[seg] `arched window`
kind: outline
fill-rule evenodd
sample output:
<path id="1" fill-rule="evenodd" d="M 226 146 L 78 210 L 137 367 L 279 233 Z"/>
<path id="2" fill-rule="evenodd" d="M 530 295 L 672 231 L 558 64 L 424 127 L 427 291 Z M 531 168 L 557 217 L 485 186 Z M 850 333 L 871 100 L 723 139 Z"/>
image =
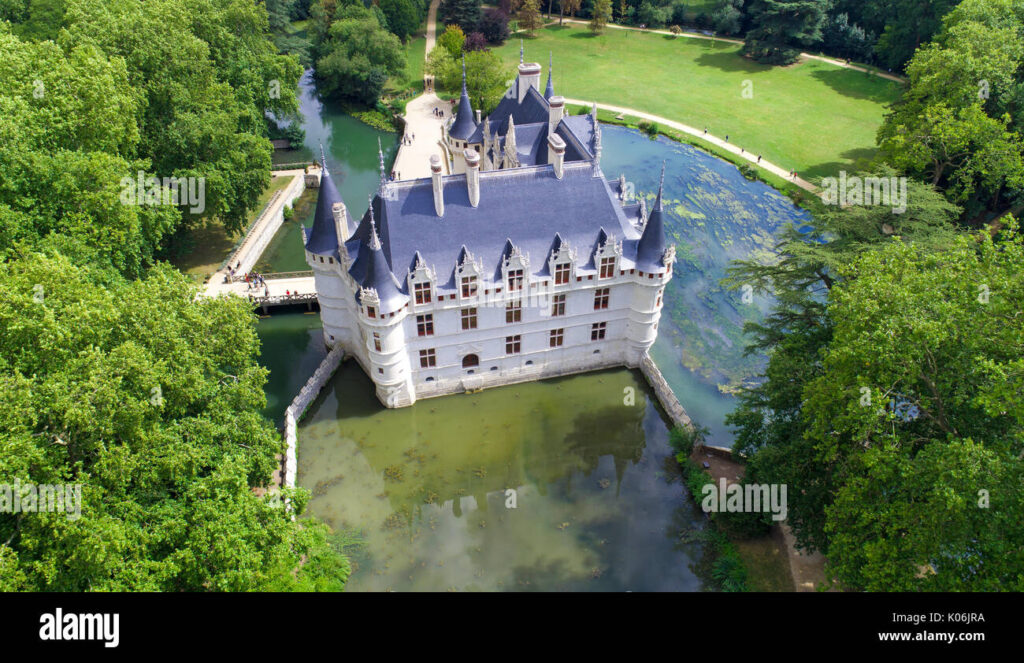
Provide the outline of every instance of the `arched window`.
<path id="1" fill-rule="evenodd" d="M 464 357 L 462 361 L 462 368 L 471 368 L 479 366 L 479 359 L 478 355 L 474 354 L 469 354 Z"/>

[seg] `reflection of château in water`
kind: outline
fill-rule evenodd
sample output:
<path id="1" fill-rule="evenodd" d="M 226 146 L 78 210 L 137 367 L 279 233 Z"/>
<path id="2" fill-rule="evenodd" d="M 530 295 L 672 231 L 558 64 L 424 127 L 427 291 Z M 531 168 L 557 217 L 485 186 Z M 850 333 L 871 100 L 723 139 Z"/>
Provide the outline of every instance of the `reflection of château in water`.
<path id="1" fill-rule="evenodd" d="M 384 477 L 382 486 L 394 511 L 416 520 L 420 510 L 429 505 L 451 508 L 458 517 L 471 497 L 478 511 L 488 511 L 488 496 L 498 504 L 504 501 L 504 490 L 532 484 L 543 495 L 554 485 L 567 480 L 570 493 L 574 474 L 591 477 L 603 459 L 611 457 L 616 473 L 607 490 L 617 495 L 620 483 L 629 465 L 640 461 L 647 443 L 643 422 L 654 394 L 637 373 L 619 369 L 576 378 L 569 377 L 486 392 L 385 413 L 387 418 L 374 419 L 383 413 L 360 371 L 342 367 L 333 382 L 338 410 L 326 417 L 336 423 L 331 436 L 360 437 L 359 431 L 374 430 L 373 442 L 357 441 L 359 455 L 367 462 L 368 475 Z M 626 387 L 632 389 L 636 400 L 625 406 L 622 397 Z"/>
<path id="2" fill-rule="evenodd" d="M 664 289 L 671 277 L 675 247 L 666 246 L 661 190 L 649 215 L 644 204 L 630 201 L 625 177 L 607 181 L 600 170 L 601 130 L 596 115 L 566 116 L 564 98 L 555 95 L 550 72 L 545 94 L 539 91 L 541 65 L 520 62 L 519 74 L 493 113 L 482 121 L 472 110 L 464 81 L 457 115 L 444 137 L 450 176 L 439 158 L 432 158 L 432 177 L 398 182 L 387 177 L 380 155 L 381 183 L 366 212 L 356 222 L 324 167 L 314 222 L 305 240 L 306 259 L 314 271 L 326 344 L 341 347 L 357 360 L 376 385 L 377 397 L 389 407 L 407 406 L 421 398 L 623 365 L 636 368 L 656 339 Z"/>

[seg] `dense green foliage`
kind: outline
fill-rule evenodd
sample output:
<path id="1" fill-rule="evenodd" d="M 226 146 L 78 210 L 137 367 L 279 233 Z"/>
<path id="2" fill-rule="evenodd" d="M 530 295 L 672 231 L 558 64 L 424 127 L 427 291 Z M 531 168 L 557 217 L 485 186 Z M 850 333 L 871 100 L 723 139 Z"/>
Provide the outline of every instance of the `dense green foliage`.
<path id="1" fill-rule="evenodd" d="M 901 171 L 944 188 L 952 201 L 962 204 L 971 218 L 986 209 L 997 213 L 1024 206 L 1024 116 L 1021 112 L 1024 101 L 1024 3 L 1007 0 L 966 0 L 945 19 L 943 30 L 933 43 L 919 50 L 907 66 L 911 84 L 878 133 L 884 159 Z"/>
<path id="2" fill-rule="evenodd" d="M 805 235 L 791 228 L 779 242 L 780 261 L 771 265 L 740 263 L 732 270 L 731 287 L 747 284 L 776 296 L 777 304 L 765 323 L 747 326 L 755 339 L 750 350 L 769 352 L 764 382 L 746 391 L 729 422 L 739 427 L 735 449 L 750 457 L 748 475 L 753 481 L 789 485 L 789 520 L 801 545 L 826 552 L 831 573 L 847 588 L 882 590 L 1020 589 L 1020 530 L 1009 531 L 1024 511 L 1020 487 L 1024 430 L 1020 386 L 1024 348 L 1023 246 L 1011 228 L 996 236 L 962 234 L 954 224 L 960 213 L 939 192 L 912 181 L 904 215 L 878 205 L 827 209 L 816 217 L 816 230 Z"/>
<path id="3" fill-rule="evenodd" d="M 796 60 L 802 47 L 808 46 L 819 41 L 827 7 L 827 0 L 751 0 L 748 11 L 751 27 L 747 33 L 743 53 L 761 62 L 773 64 L 788 64 Z"/>
<path id="4" fill-rule="evenodd" d="M 474 110 L 479 109 L 486 115 L 497 105 L 507 87 L 507 81 L 514 76 L 512 68 L 504 64 L 498 56 L 490 51 L 473 51 L 465 54 L 466 77 L 467 88 Z M 445 48 L 436 48 L 430 53 L 425 70 L 434 75 L 437 87 L 452 94 L 456 94 L 461 90 L 462 80 L 462 60 L 453 58 Z"/>
<path id="5" fill-rule="evenodd" d="M 399 74 L 405 70 L 405 58 L 400 39 L 386 29 L 386 21 L 378 6 L 368 9 L 359 2 L 328 6 L 324 3 L 314 6 L 313 13 L 317 21 L 319 38 L 315 43 L 315 51 L 318 55 L 315 70 L 319 91 L 326 96 L 355 102 L 368 106 L 375 105 L 389 76 Z"/>
<path id="6" fill-rule="evenodd" d="M 0 590 L 340 590 L 348 574 L 348 563 L 323 525 L 291 517 L 303 513 L 308 493 L 290 490 L 291 513 L 277 497 L 258 497 L 253 488 L 267 485 L 282 446 L 280 436 L 263 416 L 265 371 L 256 363 L 259 347 L 249 306 L 239 301 L 196 299 L 196 288 L 174 269 L 154 261 L 174 231 L 213 219 L 230 229 L 243 227 L 270 177 L 269 114 L 285 117 L 297 110 L 295 92 L 301 68 L 294 57 L 281 56 L 269 36 L 270 19 L 264 5 L 237 0 L 42 0 L 3 0 L 0 9 L 0 88 L 0 262 L 0 484 L 73 484 L 81 486 L 80 516 L 5 510 L 0 515 Z M 202 205 L 138 204 L 124 197 L 126 182 L 149 176 L 193 178 L 204 183 Z"/>
<path id="7" fill-rule="evenodd" d="M 25 253 L 0 265 L 0 450 L 0 483 L 81 484 L 81 518 L 70 518 L 64 513 L 0 514 L 4 577 L 16 576 L 11 588 L 65 591 L 319 589 L 339 589 L 349 572 L 343 558 L 328 551 L 325 527 L 305 520 L 297 527 L 281 504 L 255 495 L 250 486 L 266 484 L 283 444 L 274 427 L 260 415 L 266 371 L 256 363 L 259 345 L 247 306 L 239 300 L 196 300 L 195 286 L 170 267 L 156 267 L 143 279 L 130 282 L 74 264 L 62 256 Z M 300 512 L 307 497 L 302 490 L 289 495 Z"/>

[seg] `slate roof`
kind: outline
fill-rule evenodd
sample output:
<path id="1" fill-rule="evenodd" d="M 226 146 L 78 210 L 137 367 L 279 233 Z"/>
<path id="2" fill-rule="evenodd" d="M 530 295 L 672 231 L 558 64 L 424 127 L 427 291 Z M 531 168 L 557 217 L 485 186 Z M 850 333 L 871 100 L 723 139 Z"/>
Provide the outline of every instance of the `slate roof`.
<path id="1" fill-rule="evenodd" d="M 592 253 L 600 238 L 612 235 L 624 243 L 624 266 L 629 265 L 639 237 L 631 221 L 627 218 L 605 179 L 595 174 L 591 163 L 565 164 L 562 180 L 557 179 L 549 166 L 480 172 L 480 203 L 477 208 L 470 207 L 465 175 L 444 176 L 445 214 L 438 218 L 434 209 L 431 179 L 425 179 L 390 183 L 391 193 L 384 199 L 378 194 L 372 201 L 373 217 L 379 220 L 380 240 L 389 265 L 398 266 L 398 279 L 404 290 L 406 270 L 418 252 L 427 265 L 435 269 L 442 288 L 455 289 L 451 275 L 465 248 L 478 260 L 482 260 L 486 276 L 499 279 L 502 260 L 512 244 L 530 257 L 532 273 L 547 273 L 546 261 L 553 247 L 556 233 L 577 251 L 581 269 L 594 269 Z M 351 254 L 363 251 L 371 232 L 370 213 L 368 209 L 347 247 Z"/>
<path id="2" fill-rule="evenodd" d="M 636 257 L 636 268 L 646 272 L 659 271 L 663 266 L 662 258 L 666 248 L 666 239 L 664 230 L 663 209 L 662 197 L 665 167 L 663 162 L 661 181 L 654 206 L 650 213 L 637 246 Z"/>
<path id="3" fill-rule="evenodd" d="M 467 140 L 475 133 L 480 133 L 480 130 L 476 123 L 467 90 L 466 81 L 465 58 L 463 55 L 463 76 L 462 89 L 456 117 L 449 131 L 451 136 L 460 140 Z"/>
<path id="4" fill-rule="evenodd" d="M 333 216 L 333 205 L 343 201 L 325 165 L 322 172 L 313 224 L 307 236 L 306 249 L 311 253 L 324 256 L 337 256 L 339 243 Z M 351 228 L 351 219 L 346 208 L 346 222 Z"/>

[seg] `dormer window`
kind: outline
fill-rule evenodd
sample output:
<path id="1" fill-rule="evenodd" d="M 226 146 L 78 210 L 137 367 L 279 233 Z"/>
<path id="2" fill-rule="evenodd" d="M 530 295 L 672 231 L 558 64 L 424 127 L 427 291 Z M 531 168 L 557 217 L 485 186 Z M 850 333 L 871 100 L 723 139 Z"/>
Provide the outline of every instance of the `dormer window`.
<path id="1" fill-rule="evenodd" d="M 569 283 L 571 267 L 569 263 L 563 263 L 555 265 L 555 284 L 558 285 Z"/>
<path id="2" fill-rule="evenodd" d="M 507 273 L 507 282 L 509 291 L 518 291 L 523 289 L 524 275 L 524 269 L 509 269 Z"/>
<path id="3" fill-rule="evenodd" d="M 478 289 L 477 276 L 473 275 L 471 276 L 465 276 L 461 278 L 461 296 L 464 298 L 468 298 L 475 297 Z"/>
<path id="4" fill-rule="evenodd" d="M 432 290 L 430 282 L 414 283 L 414 290 L 415 302 L 417 305 L 430 303 L 432 300 Z"/>
<path id="5" fill-rule="evenodd" d="M 599 278 L 603 279 L 614 277 L 616 259 L 613 257 L 602 257 L 600 260 L 600 271 Z"/>

